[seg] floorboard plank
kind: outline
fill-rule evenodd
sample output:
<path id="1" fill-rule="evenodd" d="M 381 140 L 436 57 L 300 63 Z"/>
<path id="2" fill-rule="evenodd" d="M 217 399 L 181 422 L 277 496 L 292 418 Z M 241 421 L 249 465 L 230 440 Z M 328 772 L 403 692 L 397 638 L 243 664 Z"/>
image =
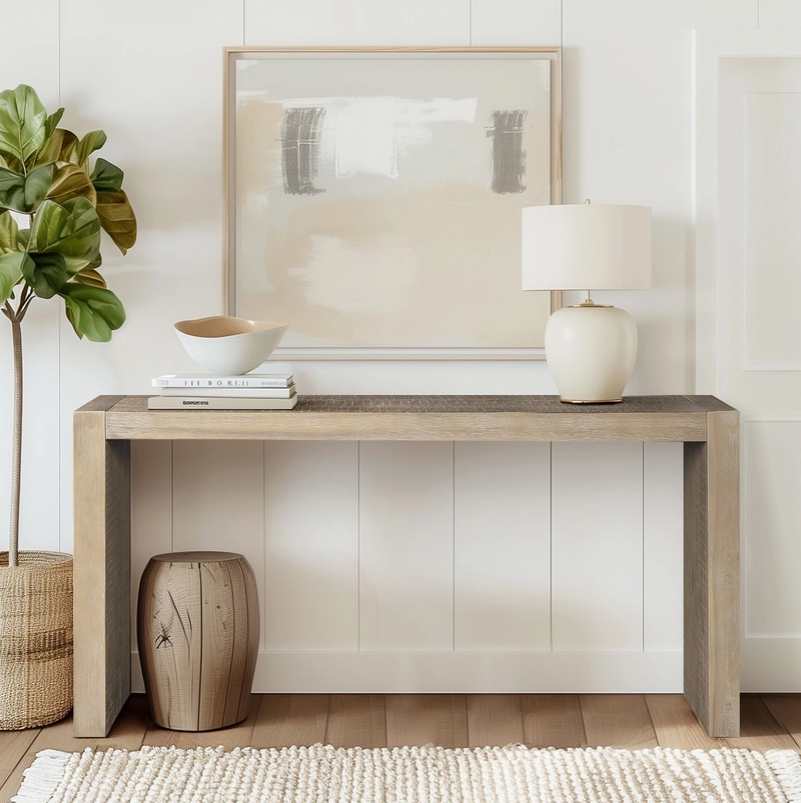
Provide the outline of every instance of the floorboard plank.
<path id="1" fill-rule="evenodd" d="M 789 749 L 799 752 L 799 747 L 785 728 L 780 725 L 768 709 L 759 695 L 746 694 L 741 696 L 741 722 L 740 737 L 720 739 L 726 746 L 753 750 L 761 752 L 773 749 Z"/>
<path id="2" fill-rule="evenodd" d="M 643 695 L 603 694 L 579 695 L 588 747 L 605 746 L 628 749 L 640 749 L 656 747 L 658 743 L 645 699 Z"/>
<path id="3" fill-rule="evenodd" d="M 524 741 L 530 747 L 549 747 L 562 748 L 587 746 L 579 695 L 521 694 Z"/>
<path id="4" fill-rule="evenodd" d="M 28 751 L 31 745 L 38 735 L 41 729 L 36 728 L 17 731 L 0 732 L 0 786 L 2 786 Z"/>
<path id="5" fill-rule="evenodd" d="M 779 725 L 785 729 L 797 744 L 801 747 L 801 696 L 797 694 L 764 694 L 761 698 L 766 707 Z"/>
<path id="6" fill-rule="evenodd" d="M 469 747 L 502 746 L 523 743 L 524 739 L 521 701 L 520 694 L 474 694 L 467 696 L 467 715 Z"/>
<path id="7" fill-rule="evenodd" d="M 261 703 L 252 736 L 252 746 L 260 748 L 273 747 L 283 747 L 295 745 L 308 746 L 325 741 L 329 704 L 329 694 L 266 694 L 261 696 Z"/>
<path id="8" fill-rule="evenodd" d="M 708 750 L 720 748 L 722 745 L 719 739 L 708 736 L 692 711 L 683 694 L 651 694 L 645 696 L 646 702 L 660 747 L 691 750 L 695 749 Z"/>
<path id="9" fill-rule="evenodd" d="M 386 722 L 384 696 L 377 694 L 331 694 L 325 742 L 337 747 L 386 747 Z"/>
<path id="10" fill-rule="evenodd" d="M 465 696 L 457 694 L 390 694 L 385 696 L 387 739 L 387 747 L 405 746 L 421 746 L 429 744 L 452 748 L 468 746 L 467 706 Z"/>
<path id="11" fill-rule="evenodd" d="M 212 747 L 223 746 L 226 750 L 250 745 L 253 731 L 259 708 L 259 700 L 257 695 L 251 695 L 251 704 L 249 716 L 243 721 L 227 728 L 199 732 L 193 731 L 175 731 L 161 728 L 150 722 L 150 726 L 144 736 L 143 744 L 151 746 L 173 746 L 186 749 L 191 749 L 197 747 Z"/>

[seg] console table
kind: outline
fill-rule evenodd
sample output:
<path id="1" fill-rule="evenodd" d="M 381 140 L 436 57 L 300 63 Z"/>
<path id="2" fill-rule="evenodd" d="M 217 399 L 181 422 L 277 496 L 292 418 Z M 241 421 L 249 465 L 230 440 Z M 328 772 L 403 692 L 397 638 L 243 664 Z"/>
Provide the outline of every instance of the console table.
<path id="1" fill-rule="evenodd" d="M 684 694 L 710 736 L 738 736 L 739 730 L 739 413 L 712 396 L 664 396 L 630 397 L 615 405 L 567 405 L 550 396 L 303 396 L 292 411 L 227 411 L 213 410 L 147 411 L 147 396 L 100 396 L 74 412 L 74 575 L 76 588 L 74 618 L 75 736 L 102 737 L 108 732 L 130 692 L 130 441 L 142 439 L 501 441 L 684 441 Z"/>

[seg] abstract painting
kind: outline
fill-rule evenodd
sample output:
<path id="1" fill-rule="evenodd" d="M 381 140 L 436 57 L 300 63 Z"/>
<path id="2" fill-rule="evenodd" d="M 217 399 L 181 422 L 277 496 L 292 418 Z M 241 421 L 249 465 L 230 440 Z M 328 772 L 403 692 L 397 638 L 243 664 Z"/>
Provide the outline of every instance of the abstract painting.
<path id="1" fill-rule="evenodd" d="M 550 294 L 522 292 L 520 278 L 520 208 L 559 201 L 559 50 L 508 49 L 366 50 L 230 49 L 227 53 L 228 312 L 243 318 L 288 322 L 290 327 L 276 355 L 288 358 L 531 358 L 539 354 L 550 306 Z"/>

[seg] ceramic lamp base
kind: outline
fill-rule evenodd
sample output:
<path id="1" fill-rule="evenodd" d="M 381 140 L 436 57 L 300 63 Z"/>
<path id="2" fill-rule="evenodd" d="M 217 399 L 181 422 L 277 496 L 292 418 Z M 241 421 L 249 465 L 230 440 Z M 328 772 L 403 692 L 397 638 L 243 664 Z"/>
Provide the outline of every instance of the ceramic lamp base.
<path id="1" fill-rule="evenodd" d="M 560 393 L 561 401 L 567 403 L 610 403 L 622 401 L 623 391 L 634 367 L 637 351 L 637 331 L 633 318 L 622 309 L 597 305 L 583 305 L 563 308 L 550 315 L 545 334 L 545 350 L 548 367 Z"/>

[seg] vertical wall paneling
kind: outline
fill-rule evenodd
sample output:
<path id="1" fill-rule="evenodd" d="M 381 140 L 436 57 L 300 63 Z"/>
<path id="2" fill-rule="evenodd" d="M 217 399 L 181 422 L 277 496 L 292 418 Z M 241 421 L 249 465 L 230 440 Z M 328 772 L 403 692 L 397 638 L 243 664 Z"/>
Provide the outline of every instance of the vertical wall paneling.
<path id="1" fill-rule="evenodd" d="M 59 545 L 59 420 L 53 412 L 59 405 L 59 317 L 63 314 L 60 300 L 45 301 L 35 300 L 23 322 L 24 381 L 23 454 L 20 523 L 20 548 L 27 549 L 69 550 L 68 545 Z M 7 4 L 3 9 L 3 30 L 22 32 L 35 31 L 36 47 L 23 35 L 15 43 L 9 40 L 0 50 L 0 90 L 12 89 L 23 82 L 34 87 L 49 112 L 56 111 L 59 103 L 59 37 L 57 0 L 32 0 L 28 3 Z M 4 316 L 0 321 L 0 419 L 0 500 L 0 550 L 7 549 L 9 506 L 13 367 L 11 328 Z"/>
<path id="2" fill-rule="evenodd" d="M 644 443 L 643 505 L 644 563 L 644 649 L 658 651 L 683 650 L 683 508 L 681 501 L 683 494 L 683 445 L 676 443 Z"/>
<path id="3" fill-rule="evenodd" d="M 91 0 L 61 2 L 61 100 L 67 111 L 63 123 L 79 133 L 102 127 L 109 139 L 100 154 L 125 170 L 125 187 L 137 217 L 139 234 L 137 243 L 124 258 L 106 238 L 103 245 L 104 275 L 125 306 L 128 320 L 107 345 L 78 341 L 66 320 L 61 325 L 62 479 L 65 488 L 71 488 L 71 411 L 98 393 L 141 393 L 150 391 L 150 378 L 160 374 L 198 370 L 181 347 L 172 328 L 174 321 L 222 313 L 222 46 L 242 42 L 242 0 L 206 0 L 193 4 L 142 0 L 134 5 Z M 69 492 L 62 498 L 63 528 L 71 534 Z"/>
<path id="4" fill-rule="evenodd" d="M 690 136 L 676 136 L 676 131 L 692 131 L 692 29 L 757 28 L 757 0 L 646 0 L 637 3 L 630 0 L 563 0 L 564 94 L 564 203 L 577 203 L 588 197 L 595 202 L 641 204 L 653 207 L 653 290 L 597 293 L 600 302 L 618 305 L 632 314 L 638 324 L 639 355 L 628 393 L 682 393 L 693 387 L 692 208 L 692 142 Z"/>
<path id="5" fill-rule="evenodd" d="M 585 444 L 575 443 L 554 443 L 552 466 L 552 606 L 553 650 L 641 650 L 643 646 L 643 552 L 642 444 L 635 443 Z"/>
<path id="6" fill-rule="evenodd" d="M 360 554 L 360 649 L 365 650 L 453 650 L 453 443 L 442 442 L 361 442 L 360 447 Z"/>
<path id="7" fill-rule="evenodd" d="M 264 444 L 265 473 L 265 587 L 262 607 L 265 626 L 265 647 L 269 650 L 358 650 L 358 444 L 354 442 L 283 442 L 269 441 Z"/>
<path id="8" fill-rule="evenodd" d="M 137 492 L 132 494 L 131 505 L 131 582 L 132 648 L 136 650 L 136 619 L 138 586 L 141 575 L 150 558 L 154 555 L 172 551 L 172 441 L 133 441 L 131 445 L 131 485 Z"/>
<path id="9" fill-rule="evenodd" d="M 414 46 L 465 45 L 469 43 L 469 7 L 465 0 L 440 0 L 434 3 L 423 0 L 407 0 L 401 3 L 378 2 L 374 0 L 309 0 L 303 3 L 267 3 L 256 0 L 245 0 L 245 45 L 374 46 Z"/>
<path id="10" fill-rule="evenodd" d="M 455 645 L 457 650 L 550 650 L 550 443 L 457 443 L 455 454 Z"/>
<path id="11" fill-rule="evenodd" d="M 173 550 L 219 550 L 243 554 L 254 570 L 260 600 L 264 600 L 264 460 L 262 443 L 258 441 L 176 441 L 173 445 Z"/>
<path id="12" fill-rule="evenodd" d="M 801 419 L 795 421 L 767 420 L 747 421 L 744 426 L 744 484 L 747 491 L 744 502 L 744 528 L 746 533 L 743 566 L 745 581 L 744 617 L 746 638 L 775 637 L 801 639 L 801 585 L 798 580 L 801 563 L 801 494 L 798 487 L 801 474 Z"/>
<path id="13" fill-rule="evenodd" d="M 562 31 L 561 26 L 562 0 L 539 0 L 535 3 L 528 0 L 471 0 L 471 44 L 475 46 L 483 45 L 488 46 L 498 45 L 517 46 L 561 46 Z"/>

